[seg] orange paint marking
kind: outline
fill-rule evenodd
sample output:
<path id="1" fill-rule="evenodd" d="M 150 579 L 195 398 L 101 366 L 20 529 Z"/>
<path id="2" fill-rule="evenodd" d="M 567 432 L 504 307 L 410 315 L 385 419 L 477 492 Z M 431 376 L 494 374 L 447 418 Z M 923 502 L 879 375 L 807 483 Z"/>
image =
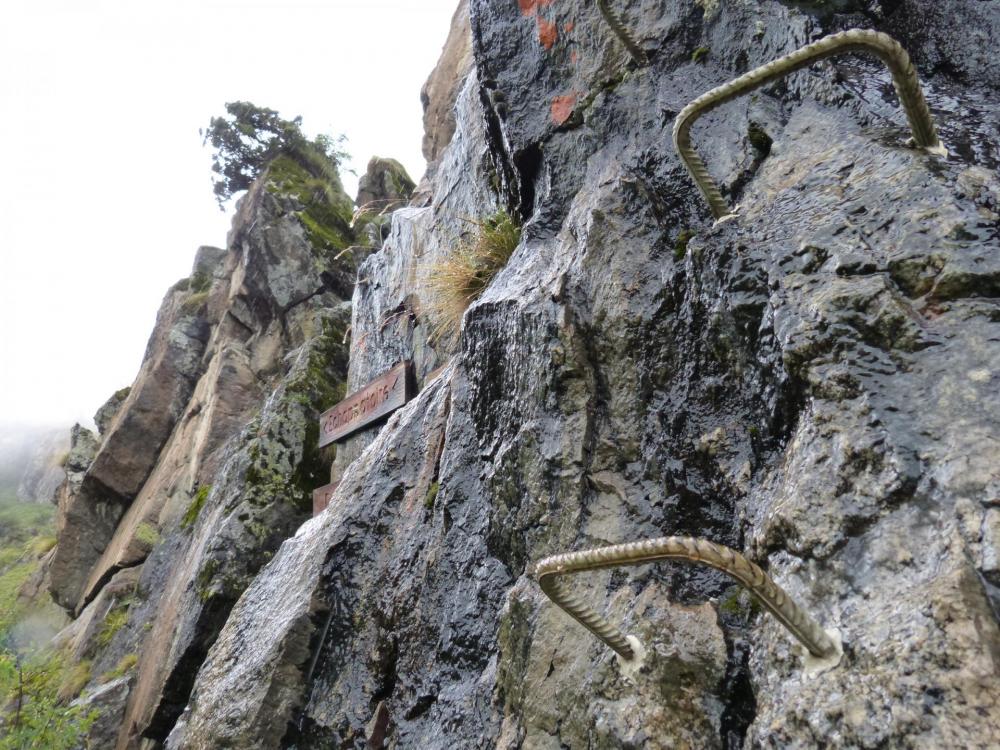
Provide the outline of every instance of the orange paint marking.
<path id="1" fill-rule="evenodd" d="M 522 15 L 528 17 L 536 15 L 538 8 L 548 6 L 554 0 L 518 0 L 519 7 Z"/>
<path id="2" fill-rule="evenodd" d="M 566 24 L 565 22 L 563 29 L 566 34 L 571 33 L 575 27 L 575 24 L 572 22 L 567 22 Z"/>
<path id="3" fill-rule="evenodd" d="M 546 50 L 550 50 L 557 40 L 558 34 L 558 29 L 555 23 L 547 21 L 540 16 L 536 16 L 538 31 L 539 41 Z"/>
<path id="4" fill-rule="evenodd" d="M 551 119 L 556 126 L 561 125 L 567 121 L 572 113 L 578 98 L 578 94 L 574 92 L 567 95 L 557 96 L 552 99 L 550 111 Z"/>

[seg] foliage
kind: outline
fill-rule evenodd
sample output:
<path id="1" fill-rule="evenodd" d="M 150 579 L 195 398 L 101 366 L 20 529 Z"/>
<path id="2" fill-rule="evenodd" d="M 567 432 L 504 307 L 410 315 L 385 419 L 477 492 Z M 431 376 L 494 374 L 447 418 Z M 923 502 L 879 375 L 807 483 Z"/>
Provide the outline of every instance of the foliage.
<path id="1" fill-rule="evenodd" d="M 0 702 L 4 707 L 0 720 L 0 750 L 24 750 L 39 748 L 50 750 L 67 750 L 78 747 L 83 736 L 97 717 L 97 711 L 86 712 L 82 706 L 66 706 L 59 696 L 60 690 L 67 678 L 60 656 L 36 654 L 23 657 L 6 650 L 0 650 Z"/>
<path id="2" fill-rule="evenodd" d="M 460 242 L 454 250 L 431 267 L 428 281 L 429 293 L 428 306 L 434 328 L 433 338 L 448 346 L 453 342 L 459 330 L 463 314 L 469 305 L 482 294 L 496 275 L 506 264 L 520 241 L 521 228 L 511 216 L 502 211 L 475 224 L 476 230 L 472 239 Z"/>
<path id="3" fill-rule="evenodd" d="M 102 674 L 99 680 L 100 683 L 106 683 L 123 676 L 134 668 L 138 662 L 138 655 L 134 653 L 129 653 L 122 657 L 114 668 Z"/>
<path id="4" fill-rule="evenodd" d="M 0 750 L 27 750 L 31 748 L 62 750 L 79 747 L 81 739 L 98 714 L 65 704 L 77 696 L 89 680 L 91 667 L 87 661 L 68 668 L 62 654 L 41 649 L 27 642 L 31 633 L 22 623 L 32 604 L 18 599 L 22 586 L 38 568 L 39 560 L 53 545 L 51 506 L 13 502 L 8 499 L 0 503 Z"/>
<path id="5" fill-rule="evenodd" d="M 193 499 L 186 510 L 181 520 L 181 527 L 187 529 L 192 527 L 196 521 L 204 505 L 211 490 L 211 485 L 203 485 L 197 490 Z"/>
<path id="6" fill-rule="evenodd" d="M 433 509 L 436 498 L 439 491 L 439 482 L 435 481 L 428 487 L 427 495 L 426 493 L 424 504 L 427 509 Z"/>
<path id="7" fill-rule="evenodd" d="M 78 696 L 91 678 L 91 668 L 92 664 L 90 660 L 82 660 L 72 666 L 63 670 L 56 697 L 63 703 L 68 703 Z"/>
<path id="8" fill-rule="evenodd" d="M 696 235 L 691 229 L 683 229 L 678 235 L 675 242 L 674 256 L 677 261 L 683 260 L 686 254 L 689 241 Z"/>
<path id="9" fill-rule="evenodd" d="M 136 530 L 135 535 L 136 540 L 145 546 L 151 548 L 159 543 L 161 537 L 156 527 L 152 524 L 148 522 L 141 522 Z"/>
<path id="10" fill-rule="evenodd" d="M 101 648 L 106 648 L 111 642 L 117 632 L 127 623 L 129 615 L 129 608 L 132 602 L 126 599 L 120 604 L 112 609 L 106 616 L 103 623 L 102 628 L 97 637 L 97 642 Z"/>
<path id="11" fill-rule="evenodd" d="M 336 176 L 339 165 L 348 157 L 342 147 L 344 139 L 321 135 L 313 140 L 306 138 L 301 130 L 302 117 L 284 120 L 277 111 L 242 101 L 226 103 L 226 116 L 211 118 L 208 129 L 200 131 L 206 144 L 210 144 L 214 150 L 212 170 L 219 176 L 213 178 L 213 189 L 220 207 L 237 192 L 247 189 L 268 164 L 281 154 L 288 155 L 318 177 L 331 173 Z"/>
<path id="12" fill-rule="evenodd" d="M 12 497 L 0 499 L 0 545 L 7 547 L 13 544 L 22 544 L 31 538 L 51 530 L 54 513 L 54 508 L 51 504 L 29 503 L 21 503 Z"/>

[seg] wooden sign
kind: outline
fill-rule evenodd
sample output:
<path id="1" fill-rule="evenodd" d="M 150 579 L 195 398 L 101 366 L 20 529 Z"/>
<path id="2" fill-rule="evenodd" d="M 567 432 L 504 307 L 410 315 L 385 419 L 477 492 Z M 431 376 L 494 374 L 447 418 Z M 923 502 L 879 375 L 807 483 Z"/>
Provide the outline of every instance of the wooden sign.
<path id="1" fill-rule="evenodd" d="M 338 481 L 313 490 L 313 517 L 322 512 L 329 504 L 332 497 L 340 482 Z"/>
<path id="2" fill-rule="evenodd" d="M 405 404 L 412 396 L 410 370 L 410 362 L 405 361 L 398 364 L 388 371 L 322 414 L 320 418 L 320 428 L 319 447 L 323 447 L 392 412 Z"/>

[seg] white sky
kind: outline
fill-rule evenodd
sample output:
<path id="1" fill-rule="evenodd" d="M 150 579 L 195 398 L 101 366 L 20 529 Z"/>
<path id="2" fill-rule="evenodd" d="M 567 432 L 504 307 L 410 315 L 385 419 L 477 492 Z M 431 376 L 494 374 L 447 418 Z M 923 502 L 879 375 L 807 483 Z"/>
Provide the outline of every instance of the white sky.
<path id="1" fill-rule="evenodd" d="M 247 100 L 279 111 L 286 119 L 301 114 L 306 133 L 346 134 L 353 167 L 361 174 L 372 154 L 400 159 L 416 181 L 423 172 L 420 88 L 439 56 L 457 0 L 0 0 L 0 355 L 0 423 L 57 423 L 88 419 L 113 391 L 133 382 L 162 297 L 171 283 L 188 275 L 196 247 L 205 244 L 223 247 L 232 212 L 220 213 L 211 190 L 211 156 L 197 132 L 230 101 Z M 357 178 L 344 174 L 346 188 L 353 197 Z"/>

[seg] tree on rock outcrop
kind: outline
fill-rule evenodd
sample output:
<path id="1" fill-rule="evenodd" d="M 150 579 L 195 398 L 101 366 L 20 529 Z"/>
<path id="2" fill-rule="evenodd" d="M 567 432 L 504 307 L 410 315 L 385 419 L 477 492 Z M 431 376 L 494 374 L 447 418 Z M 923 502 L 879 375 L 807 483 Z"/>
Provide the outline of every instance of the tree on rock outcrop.
<path id="1" fill-rule="evenodd" d="M 248 102 L 239 101 L 225 104 L 227 116 L 211 118 L 208 128 L 200 131 L 205 143 L 213 146 L 213 189 L 220 207 L 236 193 L 247 188 L 269 163 L 282 154 L 288 155 L 316 177 L 326 178 L 331 182 L 339 185 L 338 167 L 349 156 L 343 149 L 344 136 L 334 137 L 321 134 L 311 141 L 301 131 L 302 116 L 287 120 L 281 117 L 277 111 Z"/>

